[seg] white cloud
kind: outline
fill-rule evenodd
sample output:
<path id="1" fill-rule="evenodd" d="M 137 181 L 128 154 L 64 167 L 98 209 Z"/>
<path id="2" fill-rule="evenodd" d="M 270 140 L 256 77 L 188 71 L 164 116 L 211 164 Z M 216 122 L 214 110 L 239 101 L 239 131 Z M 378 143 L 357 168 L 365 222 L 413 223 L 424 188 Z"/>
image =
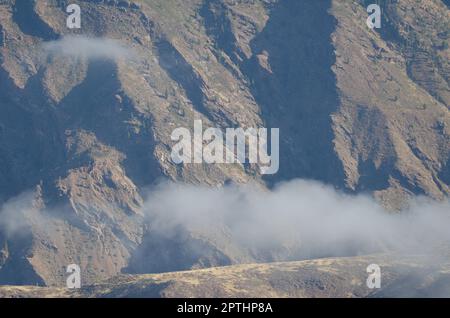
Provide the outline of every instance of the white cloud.
<path id="1" fill-rule="evenodd" d="M 292 253 L 288 258 L 310 258 L 328 256 L 352 255 L 391 250 L 398 250 L 409 253 L 425 251 L 434 246 L 450 243 L 450 202 L 434 202 L 425 198 L 417 198 L 412 201 L 410 207 L 400 213 L 388 212 L 367 195 L 346 195 L 317 182 L 298 180 L 281 184 L 271 191 L 258 190 L 254 187 L 246 186 L 234 186 L 222 188 L 210 188 L 198 186 L 175 184 L 164 184 L 151 191 L 145 204 L 145 210 L 153 224 L 153 228 L 168 236 L 182 226 L 199 232 L 211 230 L 223 222 L 229 230 L 236 244 L 247 247 L 264 249 L 290 246 Z"/>
<path id="2" fill-rule="evenodd" d="M 242 251 L 251 251 L 252 255 L 263 255 L 255 260 L 266 262 L 271 260 L 269 255 L 275 256 L 276 260 L 291 260 L 310 259 L 320 257 L 361 255 L 382 252 L 388 252 L 412 254 L 424 253 L 450 245 L 450 201 L 436 202 L 426 198 L 417 198 L 411 201 L 410 208 L 398 213 L 388 212 L 369 196 L 344 194 L 317 182 L 300 180 L 296 180 L 278 185 L 272 190 L 265 190 L 250 185 L 216 188 L 175 183 L 163 183 L 148 192 L 143 208 L 152 230 L 168 239 L 176 239 L 180 229 L 184 229 L 220 246 Z M 9 201 L 0 207 L 0 231 L 8 236 L 28 233 L 30 222 L 44 226 L 56 212 L 39 211 L 33 207 L 33 197 L 31 193 L 26 193 Z M 439 260 L 440 255 L 433 255 L 433 261 Z M 58 209 L 61 217 L 66 216 Z"/>
<path id="3" fill-rule="evenodd" d="M 51 54 L 92 59 L 110 59 L 114 60 L 122 58 L 129 58 L 133 56 L 133 54 L 131 50 L 125 47 L 119 42 L 115 40 L 106 38 L 91 38 L 83 36 L 67 36 L 55 41 L 51 41 L 44 44 L 44 51 Z"/>

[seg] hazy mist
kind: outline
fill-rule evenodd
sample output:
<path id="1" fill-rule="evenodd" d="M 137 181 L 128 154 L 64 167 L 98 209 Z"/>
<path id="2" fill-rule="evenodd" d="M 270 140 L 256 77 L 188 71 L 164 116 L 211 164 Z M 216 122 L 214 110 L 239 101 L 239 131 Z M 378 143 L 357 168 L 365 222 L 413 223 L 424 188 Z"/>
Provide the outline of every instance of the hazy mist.
<path id="1" fill-rule="evenodd" d="M 144 209 L 154 225 L 154 229 L 170 236 L 181 226 L 200 231 L 209 230 L 219 222 L 224 222 L 229 229 L 234 240 L 240 245 L 253 248 L 286 247 L 295 250 L 294 254 L 301 258 L 336 255 L 354 255 L 380 251 L 399 250 L 403 252 L 425 252 L 433 246 L 438 246 L 450 242 L 450 205 L 448 201 L 438 203 L 424 198 L 416 198 L 410 202 L 410 207 L 399 213 L 388 212 L 369 196 L 363 195 L 346 195 L 320 183 L 309 181 L 297 180 L 278 185 L 273 191 L 258 190 L 254 187 L 246 186 L 232 186 L 221 188 L 174 184 L 163 184 L 149 192 Z"/>
<path id="2" fill-rule="evenodd" d="M 106 38 L 93 38 L 82 36 L 64 36 L 63 38 L 55 41 L 51 41 L 44 44 L 44 51 L 51 54 L 92 59 L 110 59 L 114 60 L 122 58 L 129 58 L 133 56 L 133 52 L 124 46 L 119 42 L 115 40 Z"/>

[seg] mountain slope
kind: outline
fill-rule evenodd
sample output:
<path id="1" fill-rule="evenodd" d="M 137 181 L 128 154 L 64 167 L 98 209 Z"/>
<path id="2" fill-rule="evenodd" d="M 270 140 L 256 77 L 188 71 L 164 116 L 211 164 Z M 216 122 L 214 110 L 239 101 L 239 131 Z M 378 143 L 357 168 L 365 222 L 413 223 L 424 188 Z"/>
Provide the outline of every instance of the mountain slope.
<path id="1" fill-rule="evenodd" d="M 163 179 L 220 187 L 231 181 L 238 183 L 254 182 L 263 186 L 296 178 L 316 179 L 351 193 L 370 192 L 388 207 L 400 208 L 408 196 L 421 193 L 440 200 L 449 194 L 450 171 L 449 60 L 448 36 L 449 10 L 441 0 L 432 0 L 419 4 L 414 0 L 387 1 L 383 8 L 383 28 L 378 32 L 369 31 L 365 23 L 367 16 L 363 1 L 303 1 L 269 0 L 253 1 L 211 0 L 79 1 L 82 9 L 82 30 L 66 29 L 65 1 L 23 1 L 0 0 L 0 204 L 8 202 L 4 211 L 13 210 L 20 226 L 2 225 L 0 232 L 0 283 L 55 285 L 65 284 L 65 265 L 76 263 L 87 269 L 85 280 L 90 283 L 109 278 L 123 271 L 142 273 L 272 260 L 270 256 L 255 256 L 229 240 L 229 232 L 220 225 L 206 233 L 196 233 L 184 228 L 169 242 L 151 232 L 141 210 L 145 189 Z M 171 133 L 176 127 L 192 127 L 194 119 L 202 119 L 206 127 L 280 127 L 280 171 L 276 176 L 262 177 L 254 166 L 226 165 L 176 165 L 170 161 Z M 130 56 L 104 60 L 46 52 L 45 45 L 64 36 L 80 35 L 116 40 L 130 51 Z M 190 247 L 201 241 L 202 253 L 197 253 Z M 142 256 L 153 262 L 138 263 Z M 178 256 L 175 265 L 171 261 L 173 254 Z"/>
<path id="2" fill-rule="evenodd" d="M 109 298 L 123 297 L 142 298 L 260 298 L 279 298 L 292 297 L 296 298 L 333 297 L 345 298 L 378 297 L 449 297 L 450 291 L 447 283 L 449 279 L 448 262 L 441 262 L 439 267 L 433 266 L 421 256 L 405 256 L 392 258 L 389 254 L 361 257 L 325 259 L 297 262 L 239 265 L 182 272 L 146 275 L 123 275 L 97 285 L 86 287 L 78 291 L 73 291 L 63 288 L 48 288 L 24 286 L 20 287 L 6 286 L 0 287 L 0 297 L 79 297 L 88 298 L 92 297 Z M 367 275 L 366 268 L 373 263 L 381 265 L 381 289 L 369 289 L 366 284 Z"/>

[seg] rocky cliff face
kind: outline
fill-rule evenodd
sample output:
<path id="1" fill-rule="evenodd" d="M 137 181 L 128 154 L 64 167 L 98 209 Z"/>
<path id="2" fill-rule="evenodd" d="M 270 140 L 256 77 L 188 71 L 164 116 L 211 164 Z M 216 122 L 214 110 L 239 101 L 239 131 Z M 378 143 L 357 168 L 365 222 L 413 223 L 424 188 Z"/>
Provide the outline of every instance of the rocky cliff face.
<path id="1" fill-rule="evenodd" d="M 418 3 L 412 0 L 386 1 L 383 5 L 383 26 L 378 33 L 366 27 L 366 1 L 208 0 L 79 1 L 82 11 L 82 29 L 72 31 L 66 27 L 66 1 L 0 0 L 0 202 L 12 207 L 21 225 L 20 231 L 5 229 L 0 232 L 0 283 L 32 283 L 58 285 L 64 283 L 66 264 L 77 263 L 86 269 L 85 280 L 90 283 L 124 271 L 145 273 L 202 266 L 221 265 L 256 260 L 249 252 L 225 246 L 185 229 L 169 242 L 151 232 L 141 210 L 145 188 L 165 178 L 197 184 L 220 186 L 230 181 L 241 183 L 253 182 L 269 186 L 276 182 L 296 178 L 316 179 L 352 193 L 371 192 L 388 207 L 398 207 L 408 195 L 423 194 L 439 199 L 450 194 L 449 35 L 450 15 L 447 1 L 434 0 Z M 274 176 L 262 177 L 254 166 L 226 165 L 176 165 L 170 161 L 171 133 L 176 127 L 192 127 L 194 119 L 202 119 L 205 125 L 216 127 L 280 127 L 280 172 Z M 75 35 L 114 39 L 130 51 L 132 56 L 102 59 L 48 52 L 44 49 L 49 42 Z M 189 244 L 200 241 L 203 252 L 190 251 Z M 147 260 L 144 264 L 132 260 L 143 258 Z M 225 230 L 220 240 L 226 242 Z"/>

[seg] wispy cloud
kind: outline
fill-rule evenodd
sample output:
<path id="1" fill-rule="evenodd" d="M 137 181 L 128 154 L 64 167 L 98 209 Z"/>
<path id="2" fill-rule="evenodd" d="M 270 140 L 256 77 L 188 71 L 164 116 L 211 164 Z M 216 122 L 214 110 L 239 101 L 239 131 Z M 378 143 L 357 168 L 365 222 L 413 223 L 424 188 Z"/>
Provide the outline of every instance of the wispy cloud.
<path id="1" fill-rule="evenodd" d="M 262 262 L 309 259 L 321 257 L 361 255 L 388 251 L 392 255 L 427 254 L 427 265 L 450 261 L 439 252 L 450 247 L 450 201 L 436 202 L 426 198 L 417 198 L 411 201 L 409 208 L 399 213 L 388 212 L 369 196 L 344 194 L 317 182 L 298 180 L 281 184 L 269 191 L 248 185 L 217 188 L 176 183 L 163 183 L 149 191 L 142 207 L 151 238 L 160 240 L 154 244 L 164 244 L 161 250 L 147 250 L 144 243 L 141 251 L 138 247 L 132 262 L 145 264 L 149 252 L 154 262 L 160 262 L 160 270 L 165 272 L 163 257 L 157 259 L 158 253 L 171 253 L 172 241 L 180 246 L 184 254 L 194 250 L 195 255 L 187 255 L 189 259 L 208 255 L 205 246 L 211 244 L 225 253 L 232 251 L 230 255 L 251 255 L 254 260 Z M 33 206 L 33 193 L 26 193 L 0 206 L 0 232 L 13 239 L 16 235 L 29 235 L 30 226 L 43 230 L 49 222 L 53 222 L 56 215 L 89 232 L 90 228 L 84 217 L 62 212 L 61 208 L 43 211 Z M 189 233 L 202 240 L 191 239 L 182 233 Z"/>
<path id="2" fill-rule="evenodd" d="M 115 60 L 123 58 L 130 58 L 134 55 L 132 51 L 124 46 L 119 42 L 115 40 L 106 38 L 93 38 L 82 36 L 67 36 L 55 41 L 51 41 L 44 44 L 44 51 L 50 54 L 84 58 L 91 59 L 110 59 Z"/>
<path id="3" fill-rule="evenodd" d="M 169 236 L 182 226 L 200 232 L 214 228 L 219 224 L 224 224 L 229 230 L 234 241 L 241 247 L 247 247 L 265 250 L 289 247 L 290 253 L 289 258 L 310 258 L 328 256 L 352 255 L 391 250 L 398 250 L 404 252 L 414 252 L 425 251 L 434 246 L 450 243 L 450 202 L 434 202 L 424 198 L 417 198 L 411 202 L 410 207 L 400 213 L 388 212 L 369 196 L 363 195 L 352 196 L 338 192 L 331 188 L 316 182 L 298 180 L 278 185 L 273 191 L 256 190 L 249 186 L 234 186 L 217 189 L 197 186 L 174 184 L 165 184 L 150 192 L 144 209 L 154 225 L 153 229 Z"/>

